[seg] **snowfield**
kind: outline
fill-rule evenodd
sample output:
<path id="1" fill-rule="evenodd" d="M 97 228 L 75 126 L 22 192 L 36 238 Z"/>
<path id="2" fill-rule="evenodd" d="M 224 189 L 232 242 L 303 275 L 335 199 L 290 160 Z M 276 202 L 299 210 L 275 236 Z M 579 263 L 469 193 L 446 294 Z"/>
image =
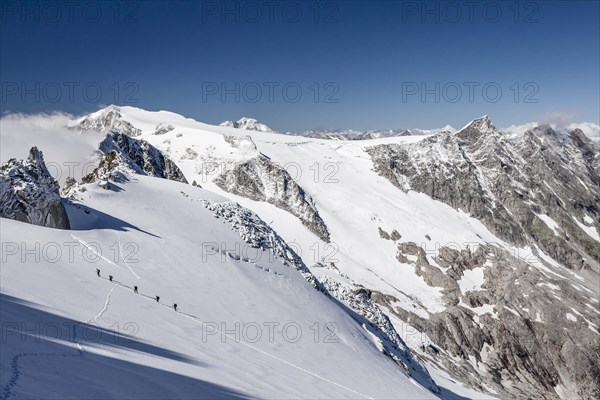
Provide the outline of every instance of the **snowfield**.
<path id="1" fill-rule="evenodd" d="M 434 256 L 439 246 L 453 244 L 458 248 L 488 242 L 507 244 L 495 236 L 476 219 L 417 192 L 404 193 L 373 171 L 373 164 L 365 149 L 376 144 L 419 142 L 424 136 L 408 136 L 356 141 L 336 141 L 299 137 L 281 134 L 210 126 L 166 111 L 150 112 L 130 107 L 120 107 L 123 118 L 142 131 L 140 137 L 167 153 L 180 167 L 189 182 L 195 181 L 206 189 L 233 200 L 255 212 L 283 237 L 287 243 L 294 245 L 309 267 L 316 262 L 334 263 L 356 283 L 396 296 L 411 295 L 427 310 L 434 312 L 443 310 L 440 290 L 429 286 L 410 270 L 405 272 L 396 259 L 394 242 L 381 240 L 377 232 L 379 227 L 388 232 L 395 228 L 401 235 L 403 241 L 412 241 L 422 246 Z M 267 203 L 255 201 L 225 192 L 212 181 L 215 176 L 231 167 L 232 163 L 250 158 L 260 151 L 273 161 L 287 169 L 298 184 L 312 196 L 331 233 L 331 243 L 325 243 L 305 228 L 297 218 L 290 218 L 289 213 Z M 256 145 L 256 150 L 234 149 L 224 140 L 224 135 L 249 139 Z M 152 135 L 156 125 L 164 121 L 176 127 L 173 131 L 161 136 Z M 198 159 L 189 160 L 185 157 L 188 148 L 198 154 Z"/>
<path id="2" fill-rule="evenodd" d="M 157 178 L 135 175 L 135 180 L 107 190 L 90 183 L 75 207 L 68 207 L 73 231 L 63 231 L 2 219 L 2 329 L 1 384 L 3 398 L 266 398 L 436 398 L 414 382 L 399 367 L 377 349 L 371 335 L 346 310 L 314 288 L 288 263 L 273 257 L 269 250 L 250 249 L 232 227 L 201 205 L 201 200 L 226 201 L 203 189 Z M 247 255 L 247 261 L 236 260 L 236 254 Z M 101 269 L 101 277 L 96 276 L 96 268 Z M 177 313 L 171 306 L 178 303 Z M 160 304 L 153 299 L 160 295 Z"/>
<path id="3" fill-rule="evenodd" d="M 50 397 L 55 398 L 282 398 L 491 399 L 518 393 L 517 399 L 551 394 L 565 399 L 574 387 L 551 362 L 511 335 L 513 329 L 532 342 L 556 320 L 586 330 L 564 347 L 583 358 L 575 344 L 591 349 L 598 340 L 598 305 L 596 261 L 535 244 L 513 245 L 488 229 L 490 224 L 413 188 L 404 170 L 390 169 L 393 179 L 376 171 L 370 149 L 378 145 L 415 145 L 409 159 L 418 177 L 434 170 L 452 180 L 455 148 L 442 141 L 419 147 L 423 140 L 457 134 L 453 128 L 419 132 L 415 135 L 358 140 L 332 140 L 276 133 L 251 118 L 212 126 L 166 111 L 151 112 L 132 107 L 109 107 L 79 118 L 52 117 L 51 130 L 62 138 L 64 148 L 52 142 L 45 162 L 65 168 L 74 160 L 87 169 L 74 172 L 79 181 L 101 157 L 88 144 L 115 130 L 156 147 L 178 167 L 189 184 L 132 173 L 124 181 L 83 183 L 70 191 L 66 209 L 73 230 L 63 231 L 1 219 L 2 246 L 1 293 L 2 344 L 0 386 L 2 399 Z M 531 230 L 539 240 L 569 240 L 566 227 L 572 223 L 580 228 L 575 240 L 600 242 L 598 220 L 584 213 L 568 222 L 538 206 Z M 2 162 L 25 156 L 32 145 L 43 151 L 50 134 L 41 139 L 31 134 L 2 147 Z M 513 156 L 523 135 L 538 124 L 506 127 L 502 140 L 485 142 L 483 148 L 514 139 Z M 482 187 L 472 195 L 489 198 L 493 207 L 503 202 L 486 182 L 482 168 L 475 165 L 473 174 Z M 2 118 L 3 144 L 5 128 L 31 129 L 31 121 L 20 126 L 17 118 Z M 522 371 L 546 378 L 544 392 L 526 388 L 533 378 Z M 487 117 L 482 117 L 480 135 L 496 135 L 496 129 Z M 230 215 L 251 209 L 252 228 Z M 568 268 L 555 260 L 558 255 L 581 266 L 580 270 Z M 590 305 L 578 307 L 580 294 L 590 295 Z M 531 190 L 515 184 L 510 193 Z M 282 245 L 288 258 L 275 254 Z M 289 260 L 300 257 L 302 267 Z M 514 377 L 504 373 L 514 366 Z M 427 387 L 432 377 L 437 387 Z M 70 145 L 79 155 L 70 156 Z"/>

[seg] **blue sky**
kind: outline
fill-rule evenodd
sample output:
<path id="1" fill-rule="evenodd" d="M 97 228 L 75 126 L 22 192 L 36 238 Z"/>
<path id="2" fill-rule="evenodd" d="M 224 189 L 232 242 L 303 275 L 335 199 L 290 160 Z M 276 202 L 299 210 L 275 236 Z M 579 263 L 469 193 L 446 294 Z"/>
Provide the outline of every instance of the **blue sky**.
<path id="1" fill-rule="evenodd" d="M 278 130 L 300 131 L 313 128 L 374 129 L 419 127 L 431 128 L 449 124 L 458 127 L 477 117 L 488 113 L 499 127 L 536 120 L 549 122 L 600 121 L 600 14 L 598 1 L 484 1 L 470 8 L 469 2 L 367 1 L 301 1 L 277 3 L 269 1 L 113 2 L 16 2 L 7 0 L 1 3 L 0 73 L 2 84 L 2 112 L 33 112 L 57 110 L 80 114 L 110 103 L 135 106 L 152 110 L 167 109 L 211 124 L 250 115 Z"/>

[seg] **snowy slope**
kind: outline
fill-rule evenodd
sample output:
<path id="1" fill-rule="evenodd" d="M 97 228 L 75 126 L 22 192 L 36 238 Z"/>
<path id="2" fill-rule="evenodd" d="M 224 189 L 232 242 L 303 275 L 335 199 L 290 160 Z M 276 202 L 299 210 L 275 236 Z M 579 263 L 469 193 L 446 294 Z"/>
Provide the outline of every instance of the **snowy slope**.
<path id="1" fill-rule="evenodd" d="M 136 175 L 133 181 L 121 184 L 114 190 L 106 190 L 95 184 L 85 185 L 86 191 L 76 193 L 80 199 L 68 208 L 73 231 L 56 230 L 2 219 L 3 260 L 1 281 L 3 341 L 1 361 L 2 398 L 201 398 L 230 397 L 306 398 L 431 398 L 436 397 L 406 376 L 399 366 L 378 351 L 372 337 L 342 308 L 314 288 L 288 263 L 271 256 L 269 250 L 248 249 L 238 232 L 203 206 L 202 199 L 220 202 L 226 200 L 199 188 L 157 178 Z M 38 260 L 22 251 L 37 245 L 47 249 Z M 232 255 L 213 254 L 212 246 L 222 247 Z M 95 268 L 101 269 L 102 278 L 95 275 Z M 66 250 L 74 247 L 72 260 Z M 132 286 L 139 286 L 139 294 L 133 293 Z M 160 295 L 160 304 L 153 300 L 154 295 Z M 177 302 L 178 313 L 171 308 Z M 114 275 L 112 284 L 106 277 Z"/>
<path id="2" fill-rule="evenodd" d="M 327 268 L 312 268 L 313 272 L 322 279 L 329 278 L 344 284 L 359 285 L 402 299 L 401 306 L 420 313 L 444 311 L 441 288 L 431 287 L 408 266 L 406 271 L 397 266 L 394 242 L 379 239 L 378 227 L 388 230 L 397 229 L 404 239 L 426 244 L 426 234 L 433 238 L 431 249 L 435 249 L 435 242 L 445 243 L 459 241 L 479 242 L 497 240 L 478 221 L 417 193 L 404 194 L 372 171 L 372 161 L 363 149 L 376 143 L 416 142 L 423 137 L 409 136 L 360 141 L 336 142 L 270 133 L 252 132 L 250 137 L 236 129 L 207 125 L 167 112 L 154 113 L 124 106 L 120 112 L 134 126 L 142 131 L 141 137 L 166 152 L 180 167 L 190 182 L 195 181 L 205 188 L 236 201 L 253 210 L 273 227 L 290 244 L 309 266 L 319 262 L 327 265 L 334 263 L 344 276 Z M 295 179 L 314 199 L 332 234 L 330 243 L 325 243 L 306 229 L 298 219 L 270 204 L 259 202 L 224 192 L 211 181 L 234 163 L 254 157 L 260 151 L 286 168 Z M 151 135 L 155 125 L 164 120 L 177 128 L 159 137 Z M 224 135 L 238 137 L 256 144 L 235 149 L 225 140 Z M 400 320 L 395 329 L 405 341 L 414 339 L 405 333 L 415 329 Z M 419 334 L 416 349 L 427 336 Z M 461 389 L 460 385 L 448 384 L 456 392 Z M 362 189 L 374 185 L 377 191 Z"/>
<path id="3" fill-rule="evenodd" d="M 307 265 L 322 260 L 311 258 L 310 248 L 316 244 L 321 250 L 319 258 L 324 257 L 326 262 L 338 260 L 345 273 L 358 283 L 395 295 L 401 295 L 402 289 L 395 288 L 395 282 L 403 282 L 429 309 L 438 310 L 439 291 L 426 285 L 421 278 L 389 266 L 397 264 L 393 242 L 379 240 L 378 226 L 387 231 L 398 230 L 404 240 L 419 243 L 430 242 L 424 235 L 429 235 L 433 243 L 499 241 L 480 222 L 416 192 L 403 193 L 373 172 L 371 158 L 364 150 L 371 145 L 385 143 L 407 143 L 419 141 L 422 137 L 407 136 L 374 140 L 336 142 L 268 133 L 252 132 L 251 138 L 258 150 L 288 169 L 297 182 L 313 197 L 332 234 L 331 241 L 336 248 L 329 248 L 287 213 L 268 204 L 260 203 L 224 192 L 211 181 L 217 173 L 210 171 L 212 165 L 221 170 L 227 168 L 231 162 L 247 159 L 256 151 L 237 151 L 225 142 L 223 135 L 242 136 L 238 130 L 212 126 L 185 119 L 179 116 L 164 112 L 154 113 L 127 107 L 122 107 L 123 117 L 142 130 L 141 137 L 163 150 L 179 165 L 189 182 L 195 180 L 205 188 L 232 199 L 254 210 L 290 243 L 297 243 L 304 256 L 309 256 Z M 179 128 L 159 138 L 147 134 L 157 121 L 166 119 Z M 187 149 L 193 149 L 198 155 L 198 159 L 186 160 Z M 363 190 L 372 186 L 377 190 Z M 183 133 L 181 137 L 176 136 L 177 132 Z"/>
<path id="4" fill-rule="evenodd" d="M 203 187 L 182 186 L 192 205 L 199 196 L 232 200 L 254 211 L 285 240 L 332 295 L 358 319 L 357 313 L 386 332 L 390 323 L 400 337 L 423 362 L 441 390 L 440 397 L 451 398 L 533 397 L 566 398 L 578 388 L 567 369 L 557 371 L 546 355 L 559 354 L 553 349 L 543 349 L 531 339 L 532 332 L 550 332 L 563 338 L 562 323 L 576 338 L 565 343 L 568 358 L 575 354 L 586 378 L 594 375 L 595 364 L 590 367 L 578 345 L 589 351 L 598 340 L 598 300 L 595 270 L 569 270 L 535 246 L 510 244 L 490 231 L 484 222 L 415 190 L 403 190 L 400 176 L 397 185 L 374 170 L 371 148 L 381 145 L 409 146 L 417 150 L 415 168 L 427 171 L 454 165 L 458 159 L 450 146 L 435 142 L 440 138 L 455 136 L 454 129 L 421 131 L 416 135 L 357 140 L 332 140 L 208 125 L 167 111 L 150 112 L 130 107 L 111 107 L 70 122 L 70 129 L 79 137 L 88 133 L 89 126 L 104 132 L 116 130 L 155 145 L 181 169 L 187 181 Z M 167 239 L 161 232 L 169 232 L 177 239 L 162 247 L 150 244 L 149 266 L 169 264 L 169 258 L 185 260 L 202 243 L 187 237 L 189 232 L 202 236 L 195 224 L 180 215 L 189 208 L 173 204 L 175 210 L 164 211 L 156 202 L 163 202 L 162 193 L 144 193 L 134 205 L 121 207 L 114 199 L 136 195 L 126 184 L 125 191 L 110 195 L 110 213 L 129 222 L 132 210 L 143 204 L 138 226 Z M 251 200 L 251 188 L 258 182 L 267 185 L 275 198 L 285 195 L 286 179 L 296 182 L 299 193 L 312 201 L 326 227 L 328 237 L 320 238 L 303 221 L 294 204 Z M 352 378 L 332 385 L 343 391 L 306 394 L 318 397 L 361 397 L 351 390 L 370 396 L 388 396 L 387 392 L 365 393 L 371 385 Z M 251 178 L 237 176 L 236 184 L 247 185 L 239 196 L 218 181 L 242 163 L 254 163 L 257 173 Z M 584 213 L 583 220 L 574 219 L 584 234 L 597 241 L 597 221 Z M 261 389 L 254 391 L 241 383 L 233 388 L 251 396 L 287 396 L 290 391 Z M 518 139 L 530 126 L 508 127 L 503 134 L 509 140 Z M 268 175 L 273 165 L 281 166 L 290 174 L 281 182 Z M 380 340 L 360 329 L 363 342 L 384 351 Z M 310 361 L 293 353 L 308 363 L 333 370 L 344 364 Z M 199 295 L 182 293 L 177 286 L 189 283 L 187 278 L 173 286 L 173 294 L 186 299 Z M 495 133 L 491 121 L 473 128 L 484 135 Z M 100 190 L 87 200 L 94 203 L 106 198 L 106 191 Z M 554 219 L 534 209 L 544 227 Z M 357 361 L 349 358 L 350 372 L 335 372 L 351 377 Z M 549 232 L 554 237 L 562 233 L 556 221 Z M 147 219 L 145 211 L 165 213 L 155 219 Z M 297 349 L 313 359 L 316 355 L 312 348 Z M 544 381 L 541 389 L 531 383 L 540 376 Z M 236 314 L 237 304 L 222 312 Z M 288 312 L 288 308 L 273 310 L 272 315 Z M 178 246 L 178 252 L 164 251 L 171 245 Z M 150 282 L 162 281 L 161 270 Z M 497 292 L 500 300 L 492 304 L 490 298 Z M 347 344 L 363 354 L 354 341 Z M 516 281 L 522 278 L 527 284 L 518 287 Z M 237 295 L 237 285 L 226 288 Z M 285 296 L 290 287 L 282 287 L 281 296 Z M 216 377 L 209 382 L 225 384 Z M 522 321 L 533 321 L 534 329 Z M 387 371 L 380 382 L 388 381 Z M 518 360 L 524 352 L 529 358 Z M 389 397 L 403 397 L 396 392 Z"/>
<path id="5" fill-rule="evenodd" d="M 427 142 L 428 138 L 455 134 L 432 131 L 429 135 L 392 137 L 360 141 L 330 140 L 242 130 L 203 124 L 169 112 L 151 112 L 123 106 L 120 111 L 124 119 L 140 131 L 140 136 L 168 154 L 181 169 L 188 180 L 252 209 L 281 234 L 322 282 L 345 304 L 360 312 L 360 307 L 353 303 L 353 292 L 364 287 L 390 319 L 403 340 L 425 360 L 431 371 L 454 393 L 464 393 L 462 383 L 493 395 L 498 390 L 524 397 L 543 396 L 565 397 L 566 392 L 577 390 L 568 370 L 559 371 L 546 359 L 537 359 L 531 377 L 523 378 L 520 374 L 529 372 L 528 360 L 519 368 L 504 364 L 502 360 L 527 350 L 514 349 L 522 339 L 508 336 L 502 322 L 495 328 L 484 319 L 503 320 L 522 330 L 519 335 L 532 335 L 526 324 L 528 306 L 519 313 L 513 310 L 516 305 L 486 303 L 485 297 L 478 299 L 477 289 L 485 282 L 472 280 L 471 276 L 481 277 L 482 269 L 501 268 L 494 273 L 507 274 L 504 266 L 507 261 L 490 260 L 472 275 L 468 270 L 478 266 L 475 258 L 457 271 L 443 259 L 453 250 L 492 254 L 489 250 L 504 251 L 510 262 L 526 270 L 536 288 L 551 288 L 563 281 L 570 289 L 564 294 L 580 305 L 579 293 L 596 290 L 594 271 L 589 275 L 568 270 L 534 246 L 516 246 L 497 237 L 480 220 L 421 193 L 402 190 L 374 171 L 373 160 L 368 151 L 376 145 L 407 145 Z M 293 179 L 312 199 L 329 232 L 327 243 L 316 236 L 285 208 L 225 192 L 216 182 L 218 177 L 242 163 L 251 163 L 261 156 L 285 168 Z M 438 159 L 437 165 L 452 164 L 458 160 L 452 149 L 441 144 L 431 148 L 424 144 L 418 158 L 424 162 L 417 168 L 436 168 L 428 163 Z M 585 337 L 578 345 L 598 341 L 596 317 L 594 313 L 595 296 L 587 305 L 576 306 L 586 315 L 577 320 L 578 330 Z M 566 306 L 556 304 L 547 315 L 533 316 L 543 326 L 561 327 L 560 317 Z M 535 298 L 528 300 L 528 293 L 505 287 L 511 302 L 534 302 L 537 310 L 540 296 L 553 296 L 552 292 L 535 294 Z M 473 130 L 483 135 L 492 134 L 495 129 L 487 117 L 474 121 Z M 161 123 L 171 124 L 175 128 L 162 136 L 152 135 L 155 126 Z M 467 329 L 471 342 L 465 347 L 459 329 Z M 498 334 L 499 347 L 481 342 Z M 531 379 L 546 379 L 542 389 L 529 383 Z M 449 307 L 457 314 L 456 320 L 445 321 Z M 486 290 L 493 288 L 494 280 L 485 275 Z M 448 351 L 438 343 L 450 340 L 445 346 L 459 346 Z M 237 182 L 252 187 L 252 183 L 240 177 Z M 269 170 L 265 170 L 255 178 L 266 179 Z M 518 321 L 508 321 L 512 315 L 517 315 Z M 399 250 L 416 251 L 412 256 Z M 470 393 L 471 397 L 477 398 L 485 395 Z M 433 333 L 438 336 L 433 341 L 428 335 Z M 449 372 L 455 379 L 444 379 Z M 456 300 L 461 308 L 453 308 Z M 425 258 L 416 255 L 422 250 Z M 505 340 L 512 344 L 502 347 Z M 549 356 L 556 351 L 547 349 Z"/>

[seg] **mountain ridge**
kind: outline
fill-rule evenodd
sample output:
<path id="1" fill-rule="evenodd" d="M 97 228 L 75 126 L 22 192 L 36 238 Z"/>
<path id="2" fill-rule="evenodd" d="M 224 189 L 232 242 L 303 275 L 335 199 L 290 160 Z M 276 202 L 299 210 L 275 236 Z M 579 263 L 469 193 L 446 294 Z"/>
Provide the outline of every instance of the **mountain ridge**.
<path id="1" fill-rule="evenodd" d="M 429 374 L 441 397 L 464 393 L 464 397 L 567 398 L 570 392 L 584 398 L 595 395 L 594 345 L 598 343 L 597 279 L 599 274 L 600 212 L 597 207 L 600 190 L 598 177 L 600 158 L 593 142 L 580 130 L 558 131 L 546 126 L 524 127 L 522 134 L 504 134 L 487 116 L 479 117 L 455 132 L 445 129 L 422 136 L 410 135 L 363 140 L 330 140 L 208 125 L 165 112 L 151 112 L 124 106 L 109 118 L 102 112 L 81 119 L 88 126 L 111 131 L 154 147 L 175 164 L 187 182 L 199 182 L 203 189 L 251 210 L 276 231 L 302 261 L 308 271 L 334 298 L 378 331 L 393 339 L 395 331 L 413 357 L 429 371 L 418 381 L 426 388 Z M 376 346 L 387 355 L 394 350 L 379 337 Z M 219 215 L 230 215 L 229 205 Z M 73 198 L 86 198 L 84 192 Z M 543 339 L 551 334 L 553 342 Z"/>

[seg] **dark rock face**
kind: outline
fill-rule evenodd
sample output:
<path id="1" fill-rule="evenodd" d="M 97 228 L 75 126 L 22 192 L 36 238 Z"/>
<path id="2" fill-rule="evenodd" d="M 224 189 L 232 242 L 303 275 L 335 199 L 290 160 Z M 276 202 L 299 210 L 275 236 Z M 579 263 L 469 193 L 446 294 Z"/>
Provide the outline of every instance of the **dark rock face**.
<path id="1" fill-rule="evenodd" d="M 0 187 L 1 197 L 0 214 L 1 218 L 7 218 L 42 226 L 60 229 L 70 229 L 70 223 L 59 193 L 59 184 L 50 174 L 44 162 L 43 154 L 34 146 L 30 151 L 28 159 L 20 161 L 12 159 L 2 166 L 0 172 Z"/>
<path id="2" fill-rule="evenodd" d="M 293 179 L 285 169 L 272 162 L 262 154 L 245 162 L 237 163 L 230 169 L 215 178 L 214 182 L 225 191 L 259 201 L 265 201 L 289 212 L 299 218 L 308 229 L 324 241 L 329 242 L 329 232 L 324 222 L 320 216 L 312 199 Z"/>
<path id="3" fill-rule="evenodd" d="M 170 159 L 166 157 L 155 147 L 143 140 L 134 139 L 123 133 L 114 132 L 107 135 L 105 139 L 100 143 L 99 149 L 104 155 L 98 167 L 90 174 L 84 178 L 84 182 L 90 182 L 97 179 L 101 179 L 112 171 L 118 166 L 122 166 L 136 173 L 187 183 L 187 181 L 179 168 Z"/>
<path id="4" fill-rule="evenodd" d="M 390 234 L 385 231 L 380 227 L 379 226 L 378 230 L 380 238 L 387 240 L 390 240 Z"/>
<path id="5" fill-rule="evenodd" d="M 115 106 L 110 106 L 95 115 L 93 114 L 86 117 L 75 127 L 84 130 L 93 130 L 108 134 L 100 144 L 99 150 L 105 155 L 100 167 L 106 172 L 106 168 L 115 163 L 122 165 L 132 170 L 133 172 L 187 183 L 185 177 L 176 164 L 166 157 L 155 147 L 143 140 L 133 138 L 140 135 L 142 131 L 123 119 L 119 107 Z M 156 126 L 155 135 L 162 135 L 174 129 L 172 125 L 161 123 Z M 85 177 L 83 181 L 92 181 L 101 175 L 100 171 L 95 171 Z M 112 150 L 116 153 L 116 157 L 109 163 L 107 159 Z"/>

